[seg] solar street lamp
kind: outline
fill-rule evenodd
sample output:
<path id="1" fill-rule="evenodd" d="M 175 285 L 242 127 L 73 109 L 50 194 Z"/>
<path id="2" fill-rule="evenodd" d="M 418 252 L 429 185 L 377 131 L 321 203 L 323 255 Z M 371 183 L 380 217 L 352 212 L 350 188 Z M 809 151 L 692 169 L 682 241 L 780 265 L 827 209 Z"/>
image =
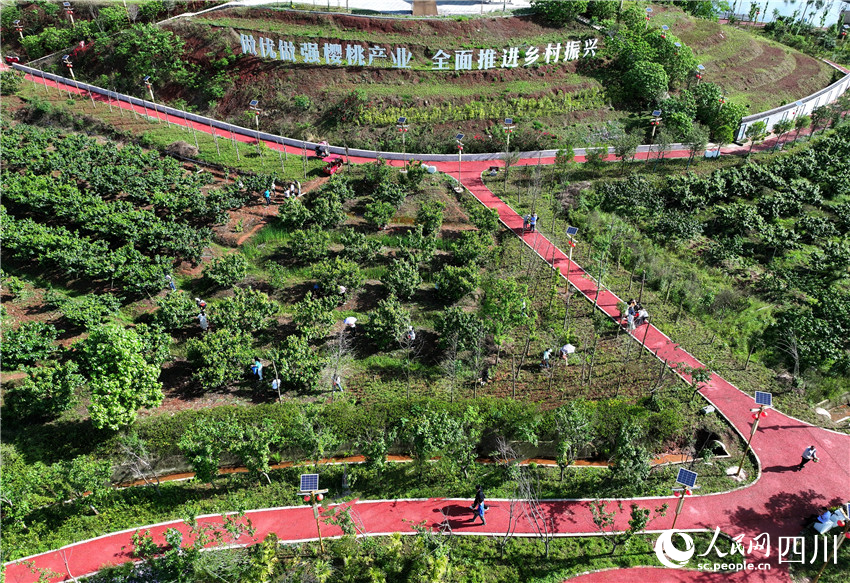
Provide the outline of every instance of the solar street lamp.
<path id="1" fill-rule="evenodd" d="M 251 100 L 249 104 L 249 108 L 254 112 L 254 117 L 256 130 L 257 144 L 258 155 L 262 155 L 260 147 L 259 122 L 259 118 L 261 111 L 258 105 L 258 100 Z"/>
<path id="2" fill-rule="evenodd" d="M 843 26 L 843 30 L 841 31 L 840 36 L 842 40 L 846 40 L 846 39 L 848 35 L 848 31 L 850 31 L 850 24 L 844 24 Z"/>
<path id="3" fill-rule="evenodd" d="M 725 95 L 721 95 L 719 99 L 719 111 L 722 111 L 723 105 L 727 102 L 726 99 Z"/>
<path id="4" fill-rule="evenodd" d="M 397 125 L 398 130 L 402 136 L 403 155 L 406 154 L 406 133 L 408 132 L 409 128 L 406 117 L 403 116 L 398 118 Z M 407 164 L 406 158 L 404 161 L 404 165 L 406 168 Z"/>
<path id="5" fill-rule="evenodd" d="M 766 417 L 767 413 L 764 409 L 772 407 L 772 394 L 768 392 L 756 391 L 754 397 L 755 402 L 758 407 L 750 410 L 752 414 L 753 422 L 750 435 L 738 466 L 738 470 L 735 477 L 740 477 L 742 471 L 744 459 L 749 451 L 752 440 L 757 430 L 761 418 Z"/>
<path id="6" fill-rule="evenodd" d="M 667 25 L 662 25 L 661 30 L 662 30 L 661 37 L 662 39 L 666 39 L 666 34 L 669 29 L 669 26 Z"/>
<path id="7" fill-rule="evenodd" d="M 464 133 L 458 133 L 455 137 L 456 142 L 458 150 L 458 162 L 459 166 L 458 167 L 459 170 L 458 175 L 458 184 L 460 188 L 461 174 L 461 167 L 463 146 L 462 141 L 464 137 Z"/>
<path id="8" fill-rule="evenodd" d="M 695 485 L 698 474 L 689 470 L 680 468 L 676 479 L 676 483 L 681 485 L 681 487 L 672 487 L 673 495 L 679 499 L 671 528 L 673 529 L 684 505 L 684 500 L 687 495 L 691 495 L 693 490 L 700 488 Z"/>
<path id="9" fill-rule="evenodd" d="M 699 64 L 695 73 L 695 76 L 697 80 L 697 85 L 699 84 L 703 77 L 703 72 L 705 69 L 704 65 Z"/>
<path id="10" fill-rule="evenodd" d="M 300 477 L 300 488 L 299 495 L 304 495 L 304 502 L 312 502 L 313 512 L 316 522 L 321 552 L 324 553 L 324 548 L 318 509 L 318 502 L 321 502 L 328 490 L 318 488 L 319 474 L 302 474 Z"/>
<path id="11" fill-rule="evenodd" d="M 677 42 L 675 42 L 674 45 L 675 49 L 675 53 L 678 57 L 679 54 L 679 50 L 681 49 L 681 43 Z"/>
<path id="12" fill-rule="evenodd" d="M 73 27 L 75 27 L 75 23 L 73 13 L 74 12 L 71 6 L 70 2 L 63 2 L 63 6 L 66 14 L 70 20 L 71 22 Z"/>
<path id="13" fill-rule="evenodd" d="M 20 20 L 15 20 L 13 23 L 15 29 L 18 33 L 21 39 L 23 39 L 23 25 L 22 25 Z"/>
<path id="14" fill-rule="evenodd" d="M 645 18 L 646 28 L 648 28 L 648 24 L 652 14 L 653 10 L 650 6 L 645 9 L 646 10 L 646 14 Z"/>
<path id="15" fill-rule="evenodd" d="M 74 82 L 76 88 L 79 92 L 79 86 L 75 79 L 75 75 L 73 71 L 73 65 L 70 59 L 70 55 L 63 55 L 62 61 L 68 69 L 70 75 Z M 69 98 L 71 98 L 71 94 L 69 88 L 68 91 Z"/>
<path id="16" fill-rule="evenodd" d="M 657 128 L 660 124 L 662 120 L 661 114 L 661 110 L 655 110 L 651 113 L 652 117 L 650 124 L 652 127 L 652 140 L 654 140 Z"/>
<path id="17" fill-rule="evenodd" d="M 567 279 L 569 275 L 572 264 L 572 254 L 573 250 L 576 246 L 576 242 L 573 237 L 578 233 L 578 228 L 573 226 L 567 226 L 566 233 L 568 240 L 569 249 L 568 254 Z"/>

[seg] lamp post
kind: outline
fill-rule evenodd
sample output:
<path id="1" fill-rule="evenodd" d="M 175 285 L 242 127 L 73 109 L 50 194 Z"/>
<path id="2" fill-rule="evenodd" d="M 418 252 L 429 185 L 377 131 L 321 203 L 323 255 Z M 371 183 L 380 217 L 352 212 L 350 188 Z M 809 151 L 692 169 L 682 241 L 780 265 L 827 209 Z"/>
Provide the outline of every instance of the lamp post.
<path id="1" fill-rule="evenodd" d="M 461 182 L 461 171 L 462 155 L 463 147 L 462 140 L 464 137 L 464 133 L 458 133 L 455 137 L 458 150 L 458 185 L 460 189 L 462 189 Z"/>
<path id="2" fill-rule="evenodd" d="M 406 117 L 399 117 L 397 122 L 397 126 L 398 130 L 401 134 L 402 137 L 403 163 L 405 170 L 407 166 L 407 160 L 403 157 L 406 153 L 406 133 L 408 132 L 409 128 Z"/>
<path id="3" fill-rule="evenodd" d="M 257 147 L 258 155 L 263 156 L 260 147 L 259 122 L 259 117 L 261 111 L 258 106 L 258 100 L 251 100 L 249 104 L 249 108 L 254 112 L 254 116 L 256 131 L 257 143 Z"/>
<path id="4" fill-rule="evenodd" d="M 669 29 L 669 26 L 667 25 L 662 25 L 661 30 L 662 30 L 661 37 L 662 39 L 666 39 L 666 34 Z"/>
<path id="5" fill-rule="evenodd" d="M 23 25 L 22 25 L 20 20 L 16 20 L 13 22 L 16 32 L 18 32 L 20 39 L 23 39 Z"/>
<path id="6" fill-rule="evenodd" d="M 506 137 L 505 164 L 504 192 L 507 192 L 508 174 L 509 168 L 508 168 L 510 153 L 510 138 L 515 126 L 512 118 L 505 118 L 503 130 L 504 130 Z"/>
<path id="7" fill-rule="evenodd" d="M 66 66 L 74 82 L 76 88 L 79 90 L 79 87 L 76 81 L 75 76 L 73 70 L 73 65 L 71 61 L 69 55 L 64 55 L 62 61 Z M 71 93 L 69 89 L 68 90 L 69 100 L 71 97 Z M 67 84 L 66 87 L 67 89 Z"/>
<path id="8" fill-rule="evenodd" d="M 567 280 L 567 289 L 569 285 L 569 276 L 572 264 L 572 256 L 573 250 L 576 246 L 576 242 L 574 238 L 578 231 L 578 227 L 568 226 L 566 232 L 568 239 L 569 250 L 568 253 Z"/>
<path id="9" fill-rule="evenodd" d="M 154 105 L 154 109 L 157 113 L 156 118 L 158 123 L 161 123 L 158 113 L 156 109 L 156 104 L 153 92 L 152 87 L 151 77 L 148 75 L 143 78 L 143 82 L 148 90 L 151 101 Z"/>
<path id="10" fill-rule="evenodd" d="M 719 111 L 722 111 L 724 104 L 727 102 L 726 99 L 725 95 L 721 95 L 719 99 Z"/>
<path id="11" fill-rule="evenodd" d="M 760 407 L 751 410 L 753 421 L 751 432 L 740 461 L 738 465 L 738 470 L 734 477 L 740 477 L 743 467 L 743 463 L 746 456 L 750 449 L 752 440 L 757 430 L 761 418 L 767 415 L 765 409 L 772 406 L 772 394 L 767 392 L 755 391 L 755 402 Z"/>
<path id="12" fill-rule="evenodd" d="M 697 80 L 697 84 L 698 86 L 703 77 L 703 72 L 705 69 L 704 65 L 699 64 L 695 73 L 695 77 Z"/>
<path id="13" fill-rule="evenodd" d="M 848 35 L 848 31 L 850 31 L 850 24 L 844 24 L 843 26 L 843 30 L 841 31 L 840 36 L 842 41 L 846 41 Z"/>
<path id="14" fill-rule="evenodd" d="M 646 10 L 645 23 L 645 28 L 649 29 L 648 28 L 649 21 L 651 17 L 653 10 L 650 6 L 645 9 Z"/>
<path id="15" fill-rule="evenodd" d="M 662 120 L 661 114 L 661 110 L 655 110 L 651 112 L 652 117 L 650 123 L 652 128 L 652 132 L 650 144 L 647 154 L 646 161 L 647 165 L 651 157 L 652 149 L 654 143 L 654 139 L 657 129 L 660 124 Z"/>
<path id="16" fill-rule="evenodd" d="M 73 10 L 71 6 L 70 2 L 63 2 L 63 6 L 66 14 L 70 20 L 72 24 L 73 27 L 75 27 L 75 23 L 73 15 Z"/>
<path id="17" fill-rule="evenodd" d="M 675 55 L 678 56 L 679 54 L 679 50 L 680 50 L 682 45 L 678 42 L 676 42 L 674 43 L 675 51 Z"/>

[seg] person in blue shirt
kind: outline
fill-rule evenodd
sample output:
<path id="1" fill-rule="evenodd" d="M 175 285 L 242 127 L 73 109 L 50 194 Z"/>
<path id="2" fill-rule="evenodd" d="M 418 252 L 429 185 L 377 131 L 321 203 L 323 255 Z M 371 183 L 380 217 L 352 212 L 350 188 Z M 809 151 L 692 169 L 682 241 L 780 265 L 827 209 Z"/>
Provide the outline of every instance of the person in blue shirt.
<path id="1" fill-rule="evenodd" d="M 269 189 L 266 189 L 264 193 L 263 194 L 265 201 L 266 206 L 269 206 L 271 202 L 271 193 Z"/>
<path id="2" fill-rule="evenodd" d="M 254 357 L 254 362 L 251 368 L 252 373 L 258 377 L 258 380 L 262 380 L 262 370 L 263 366 L 258 357 Z"/>

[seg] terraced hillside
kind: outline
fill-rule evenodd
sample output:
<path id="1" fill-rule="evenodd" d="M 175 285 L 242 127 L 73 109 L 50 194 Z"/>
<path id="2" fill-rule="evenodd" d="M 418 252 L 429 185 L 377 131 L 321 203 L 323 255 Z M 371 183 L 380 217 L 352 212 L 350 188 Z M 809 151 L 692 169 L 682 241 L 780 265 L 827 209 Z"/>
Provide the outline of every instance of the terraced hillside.
<path id="1" fill-rule="evenodd" d="M 749 105 L 752 113 L 763 111 L 792 101 L 815 92 L 829 84 L 834 70 L 825 63 L 781 44 L 751 35 L 745 30 L 705 20 L 695 19 L 674 8 L 659 7 L 652 22 L 658 25 L 667 24 L 675 34 L 692 48 L 706 68 L 706 79 L 718 84 L 725 89 L 727 97 Z"/>

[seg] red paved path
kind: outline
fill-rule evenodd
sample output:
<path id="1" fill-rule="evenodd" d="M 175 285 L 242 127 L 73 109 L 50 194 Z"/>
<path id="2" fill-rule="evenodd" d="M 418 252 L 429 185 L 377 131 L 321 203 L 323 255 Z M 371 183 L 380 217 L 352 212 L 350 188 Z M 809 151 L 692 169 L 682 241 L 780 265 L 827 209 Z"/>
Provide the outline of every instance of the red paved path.
<path id="1" fill-rule="evenodd" d="M 752 447 L 761 464 L 761 477 L 751 486 L 726 493 L 689 497 L 676 525 L 680 529 L 713 530 L 717 527 L 732 535 L 743 534 L 745 547 L 753 537 L 765 531 L 771 535 L 770 552 L 766 559 L 756 549 L 748 557 L 749 562 L 769 561 L 772 571 L 723 575 L 723 580 L 748 581 L 790 581 L 786 568 L 777 564 L 778 536 L 795 536 L 800 530 L 801 519 L 815 511 L 818 506 L 840 504 L 850 497 L 850 436 L 817 428 L 772 410 L 761 422 Z M 503 534 L 508 526 L 507 501 L 491 500 L 487 525 L 467 525 L 467 500 L 428 499 L 424 500 L 365 501 L 352 504 L 366 534 L 412 532 L 405 520 L 425 523 L 436 528 L 444 520 L 440 510 L 445 509 L 456 532 L 467 534 Z M 489 161 L 462 163 L 462 182 L 484 205 L 497 210 L 502 221 L 549 262 L 555 254 L 554 266 L 591 301 L 597 296 L 595 282 L 576 264 L 569 265 L 566 256 L 539 233 L 520 234 L 522 218 L 485 187 L 479 174 L 495 162 Z M 65 559 L 73 576 L 90 573 L 106 565 L 130 561 L 127 551 L 133 530 L 103 536 L 33 557 L 36 565 L 66 574 Z M 315 537 L 315 524 L 308 506 L 251 511 L 246 514 L 256 528 L 255 540 L 272 531 L 282 540 L 301 540 Z M 726 416 L 739 433 L 749 436 L 753 399 L 720 377 L 714 375 L 700 392 Z M 580 581 L 720 581 L 718 576 L 695 572 L 643 568 L 600 572 L 583 576 Z M 596 532 L 586 500 L 544 502 L 559 534 L 570 535 Z M 643 325 L 634 332 L 659 359 L 694 367 L 702 365 L 653 326 Z M 29 583 L 37 578 L 19 561 L 7 565 L 6 581 Z M 816 443 L 822 462 L 808 464 L 802 472 L 793 471 L 804 447 Z M 598 298 L 599 309 L 616 318 L 619 298 L 603 289 Z M 640 506 L 655 507 L 665 501 L 676 507 L 674 497 L 635 499 Z M 671 527 L 673 512 L 651 524 L 653 531 Z M 458 163 L 436 163 L 441 171 L 457 176 Z M 515 532 L 528 534 L 535 529 L 527 520 L 521 519 Z M 178 522 L 150 528 L 159 537 L 169 525 L 182 528 Z M 617 515 L 616 527 L 625 530 L 627 516 Z M 335 527 L 324 527 L 325 535 L 339 534 Z M 201 518 L 202 522 L 216 523 L 220 517 Z M 209 130 L 209 126 L 196 126 L 199 131 Z M 718 547 L 728 552 L 728 543 Z M 521 163 L 537 163 L 536 158 Z"/>

